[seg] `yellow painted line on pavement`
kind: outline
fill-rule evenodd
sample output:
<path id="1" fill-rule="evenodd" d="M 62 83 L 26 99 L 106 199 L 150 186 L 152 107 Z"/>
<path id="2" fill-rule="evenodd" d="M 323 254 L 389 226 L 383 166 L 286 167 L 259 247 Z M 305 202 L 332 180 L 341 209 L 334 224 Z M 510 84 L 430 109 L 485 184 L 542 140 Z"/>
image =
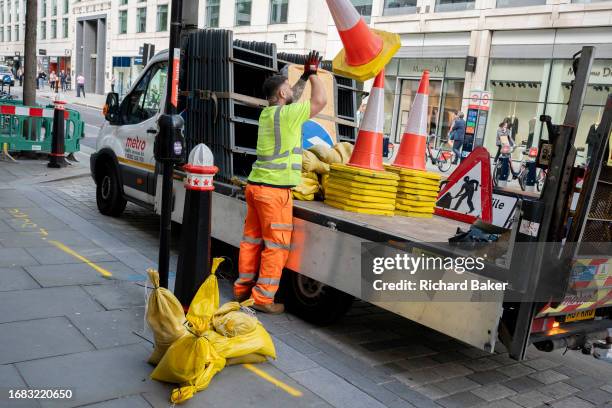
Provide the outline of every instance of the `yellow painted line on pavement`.
<path id="1" fill-rule="evenodd" d="M 105 277 L 108 278 L 112 277 L 112 273 L 101 267 L 97 265 L 88 259 L 79 254 L 75 251 L 60 242 L 53 240 L 49 241 L 49 242 L 64 252 L 82 261 Z"/>
<path id="2" fill-rule="evenodd" d="M 294 397 L 300 397 L 303 395 L 301 391 L 275 378 L 266 372 L 256 367 L 251 364 L 242 364 L 247 369 L 260 377 L 276 386 L 289 394 Z"/>

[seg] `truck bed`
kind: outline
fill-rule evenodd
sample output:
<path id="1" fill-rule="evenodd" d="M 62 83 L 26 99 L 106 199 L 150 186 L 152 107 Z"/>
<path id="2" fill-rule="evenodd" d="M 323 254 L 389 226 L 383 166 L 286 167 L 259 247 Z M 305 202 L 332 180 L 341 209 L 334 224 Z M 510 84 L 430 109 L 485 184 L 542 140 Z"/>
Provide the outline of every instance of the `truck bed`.
<path id="1" fill-rule="evenodd" d="M 300 201 L 294 200 L 294 209 L 312 213 L 316 213 L 330 219 L 338 219 L 372 231 L 373 238 L 376 232 L 393 237 L 398 240 L 406 240 L 416 242 L 425 242 L 438 243 L 447 242 L 448 238 L 454 236 L 458 227 L 465 231 L 471 226 L 465 223 L 434 215 L 433 218 L 416 218 L 399 216 L 391 217 L 356 213 L 337 209 L 317 201 Z M 295 211 L 297 217 L 301 218 L 302 211 Z"/>

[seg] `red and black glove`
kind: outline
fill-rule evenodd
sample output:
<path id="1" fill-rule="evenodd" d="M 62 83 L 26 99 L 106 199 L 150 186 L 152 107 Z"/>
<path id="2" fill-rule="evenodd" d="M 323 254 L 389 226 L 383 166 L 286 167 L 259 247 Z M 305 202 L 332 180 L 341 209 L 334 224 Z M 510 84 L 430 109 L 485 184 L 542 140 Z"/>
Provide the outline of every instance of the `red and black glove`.
<path id="1" fill-rule="evenodd" d="M 322 59 L 317 51 L 311 51 L 306 58 L 304 66 L 304 72 L 301 77 L 301 79 L 306 80 L 312 75 L 317 75 L 318 70 Z"/>

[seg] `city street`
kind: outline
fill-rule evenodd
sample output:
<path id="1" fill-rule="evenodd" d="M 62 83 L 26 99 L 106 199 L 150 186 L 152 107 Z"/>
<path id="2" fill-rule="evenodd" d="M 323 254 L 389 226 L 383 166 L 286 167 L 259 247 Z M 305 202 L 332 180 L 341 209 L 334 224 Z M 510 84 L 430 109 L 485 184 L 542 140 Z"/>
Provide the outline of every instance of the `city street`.
<path id="1" fill-rule="evenodd" d="M 16 163 L 0 162 L 0 206 L 3 217 L 0 221 L 0 309 L 4 311 L 0 331 L 0 382 L 3 386 L 0 407 L 75 407 L 167 407 L 171 387 L 148 379 L 153 368 L 145 363 L 151 350 L 151 335 L 144 323 L 145 270 L 156 265 L 158 217 L 130 203 L 122 218 L 113 219 L 100 215 L 96 209 L 94 184 L 88 174 L 86 155 L 79 153 L 80 164 L 55 172 L 47 169 L 44 161 L 23 160 Z M 212 380 L 210 387 L 184 406 L 248 406 L 254 404 L 269 407 L 305 406 L 312 407 L 539 407 L 612 407 L 612 365 L 572 352 L 541 353 L 530 347 L 527 360 L 520 363 L 508 358 L 500 348 L 493 356 L 371 305 L 357 301 L 347 316 L 329 327 L 315 327 L 287 313 L 279 316 L 257 315 L 273 337 L 279 359 L 250 369 L 240 366 L 228 367 Z M 72 400 L 9 401 L 7 389 L 38 388 L 69 389 L 74 392 Z M 221 279 L 222 302 L 230 298 L 232 275 Z M 173 236 L 172 272 L 176 265 L 178 233 Z M 113 275 L 109 278 L 101 275 L 98 268 Z M 63 174 L 70 178 L 52 181 Z"/>

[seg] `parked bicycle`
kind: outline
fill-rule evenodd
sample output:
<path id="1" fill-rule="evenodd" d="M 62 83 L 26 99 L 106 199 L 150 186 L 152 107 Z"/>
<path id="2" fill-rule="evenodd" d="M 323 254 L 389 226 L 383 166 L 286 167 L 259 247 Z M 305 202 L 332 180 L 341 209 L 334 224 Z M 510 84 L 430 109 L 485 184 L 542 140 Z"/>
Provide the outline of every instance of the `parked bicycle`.
<path id="1" fill-rule="evenodd" d="M 523 151 L 522 155 L 527 157 L 522 161 L 520 171 L 519 169 L 518 181 L 522 191 L 526 191 L 528 186 L 536 186 L 537 189 L 538 172 L 542 169 L 537 169 L 536 164 L 537 157 L 538 153 L 538 148 L 532 147 L 527 150 Z"/>
<path id="2" fill-rule="evenodd" d="M 495 187 L 500 186 L 505 187 L 511 174 L 513 180 L 519 177 L 519 171 L 514 171 L 512 164 L 512 154 L 517 146 L 512 144 L 506 136 L 501 136 L 502 142 L 499 156 L 496 162 L 494 163 L 493 180 Z"/>
<path id="3" fill-rule="evenodd" d="M 450 148 L 447 149 L 442 147 L 443 145 L 440 146 L 435 154 L 432 149 L 432 145 L 435 140 L 435 135 L 430 136 L 427 145 L 426 143 L 425 161 L 430 160 L 433 165 L 437 166 L 440 171 L 444 173 L 448 171 L 452 167 L 452 163 L 454 158 L 454 154 Z"/>

